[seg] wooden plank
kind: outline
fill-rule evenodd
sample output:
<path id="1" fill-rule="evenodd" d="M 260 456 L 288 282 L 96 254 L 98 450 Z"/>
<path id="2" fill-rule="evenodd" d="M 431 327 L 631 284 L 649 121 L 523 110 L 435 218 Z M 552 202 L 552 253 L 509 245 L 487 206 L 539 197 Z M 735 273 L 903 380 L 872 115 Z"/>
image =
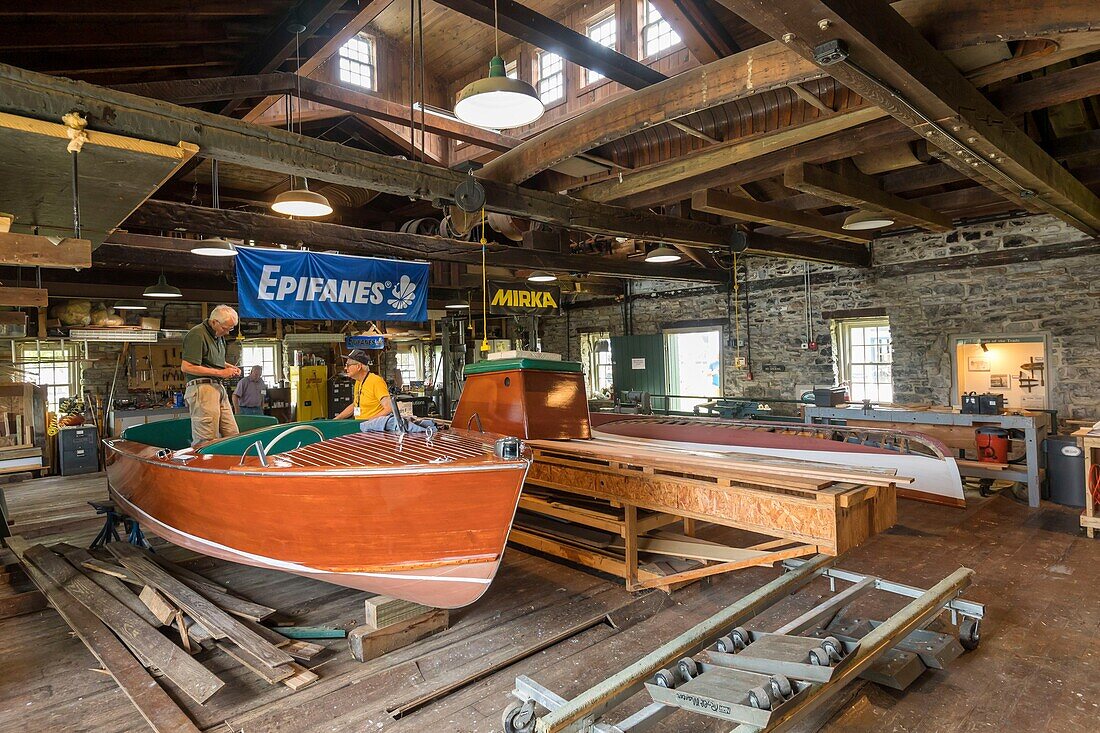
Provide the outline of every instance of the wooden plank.
<path id="1" fill-rule="evenodd" d="M 48 303 L 48 292 L 44 289 L 12 287 L 0 287 L 0 306 L 23 307 L 46 307 Z"/>
<path id="2" fill-rule="evenodd" d="M 23 557 L 85 606 L 117 634 L 143 663 L 157 668 L 190 697 L 200 703 L 204 702 L 225 685 L 222 681 L 159 633 L 141 618 L 62 559 L 39 544 L 28 549 Z"/>
<path id="3" fill-rule="evenodd" d="M 118 578 L 98 572 L 85 572 L 84 574 L 94 583 L 110 594 L 154 628 L 160 623 L 158 618 L 152 614 L 147 606 Z M 82 570 L 84 563 L 93 559 L 87 550 L 69 545 L 52 545 L 50 549 L 60 554 L 78 570 Z"/>
<path id="4" fill-rule="evenodd" d="M 844 230 L 838 222 L 816 214 L 808 214 L 772 204 L 758 202 L 748 198 L 735 196 L 723 191 L 711 189 L 695 193 L 692 197 L 692 209 L 747 221 L 767 224 L 795 231 L 824 236 L 835 239 L 859 243 L 868 243 L 873 236 L 865 232 L 856 232 Z"/>
<path id="5" fill-rule="evenodd" d="M 47 608 L 47 599 L 39 590 L 32 590 L 11 595 L 0 597 L 0 620 L 35 612 Z"/>
<path id="6" fill-rule="evenodd" d="M 376 629 L 381 629 L 423 614 L 431 609 L 420 604 L 405 600 L 382 595 L 378 595 L 364 600 L 365 623 Z"/>
<path id="7" fill-rule="evenodd" d="M 813 545 L 801 545 L 794 548 L 766 553 L 762 556 L 712 565 L 667 576 L 659 581 L 651 580 L 641 582 L 637 587 L 642 588 L 656 587 L 669 583 L 677 583 L 696 580 L 744 568 L 765 565 L 770 565 L 781 560 L 810 555 L 818 552 L 818 548 Z"/>
<path id="8" fill-rule="evenodd" d="M 826 67 L 830 75 L 868 101 L 880 106 L 944 153 L 944 162 L 1027 210 L 1050 213 L 1093 237 L 1100 233 L 1100 199 L 1056 161 L 969 82 L 955 66 L 884 0 L 798 0 L 778 6 L 750 0 L 719 0 L 722 4 L 776 39 L 787 38 L 789 48 L 807 60 L 814 58 L 814 47 L 837 39 L 847 45 L 854 63 L 844 61 Z"/>
<path id="9" fill-rule="evenodd" d="M 639 537 L 637 550 L 641 552 L 673 556 L 699 560 L 719 562 L 734 562 L 759 558 L 768 554 L 767 552 L 740 548 L 700 541 L 687 541 L 648 537 Z M 622 547 L 622 543 L 617 542 L 612 546 L 617 549 Z"/>
<path id="10" fill-rule="evenodd" d="M 275 609 L 229 594 L 225 587 L 212 582 L 201 576 L 156 555 L 148 555 L 160 566 L 183 583 L 212 602 L 221 609 L 235 616 L 261 622 L 275 613 Z"/>
<path id="11" fill-rule="evenodd" d="M 294 659 L 241 624 L 200 594 L 190 588 L 147 559 L 139 549 L 125 543 L 114 542 L 107 545 L 107 549 L 129 569 L 169 598 L 218 639 L 229 638 L 243 650 L 272 668 L 287 664 Z"/>
<path id="12" fill-rule="evenodd" d="M 62 618 L 109 673 L 149 726 L 157 733 L 200 733 L 197 727 L 158 684 L 143 666 L 101 620 L 44 573 L 28 562 L 25 566 L 29 576 L 47 597 Z"/>
<path id="13" fill-rule="evenodd" d="M 60 268 L 88 268 L 92 266 L 90 240 L 70 238 L 63 238 L 59 242 L 50 237 L 25 234 L 0 232 L 0 264 L 6 265 Z"/>
<path id="14" fill-rule="evenodd" d="M 164 596 L 151 586 L 145 586 L 141 591 L 138 598 L 147 609 L 161 625 L 170 625 L 176 616 L 179 610 L 164 598 Z"/>
<path id="15" fill-rule="evenodd" d="M 296 674 L 288 662 L 278 666 L 271 666 L 258 657 L 229 639 L 225 638 L 217 641 L 215 646 L 232 658 L 255 673 L 262 679 L 270 684 L 276 684 Z"/>
<path id="16" fill-rule="evenodd" d="M 365 625 L 354 628 L 348 635 L 348 643 L 353 658 L 360 662 L 366 662 L 444 630 L 449 627 L 449 612 L 445 609 L 430 609 L 399 623 L 380 628 L 370 625 Z"/>
<path id="17" fill-rule="evenodd" d="M 946 232 L 955 229 L 951 217 L 919 204 L 883 191 L 872 177 L 852 171 L 840 175 L 813 165 L 801 164 L 787 168 L 784 174 L 784 185 L 789 188 L 805 192 L 852 207 L 894 215 L 897 220 L 934 231 Z"/>

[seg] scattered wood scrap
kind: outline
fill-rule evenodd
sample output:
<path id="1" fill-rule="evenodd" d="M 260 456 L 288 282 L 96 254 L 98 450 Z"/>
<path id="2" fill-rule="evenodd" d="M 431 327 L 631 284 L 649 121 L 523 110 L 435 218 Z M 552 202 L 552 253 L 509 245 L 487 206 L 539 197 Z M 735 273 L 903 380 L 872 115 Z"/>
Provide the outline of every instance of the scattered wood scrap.
<path id="1" fill-rule="evenodd" d="M 198 733 L 193 723 L 154 680 L 162 676 L 202 705 L 226 684 L 193 656 L 205 650 L 220 650 L 271 683 L 297 690 L 316 682 L 320 676 L 298 663 L 309 661 L 326 648 L 303 640 L 290 639 L 258 623 L 276 610 L 234 595 L 226 587 L 151 553 L 124 543 L 112 543 L 106 547 L 119 564 L 112 563 L 106 553 L 97 558 L 84 549 L 61 543 L 48 548 L 17 536 L 4 539 L 19 560 L 43 605 L 53 606 L 116 681 L 156 732 Z"/>

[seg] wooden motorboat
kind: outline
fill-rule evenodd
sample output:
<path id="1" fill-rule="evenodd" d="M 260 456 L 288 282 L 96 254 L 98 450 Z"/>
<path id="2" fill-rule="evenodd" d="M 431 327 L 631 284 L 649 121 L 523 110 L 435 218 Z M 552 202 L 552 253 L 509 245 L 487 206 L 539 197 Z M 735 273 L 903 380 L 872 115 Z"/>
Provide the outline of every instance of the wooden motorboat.
<path id="1" fill-rule="evenodd" d="M 686 450 L 705 450 L 712 453 L 749 454 L 795 459 L 853 467 L 895 468 L 898 474 L 914 478 L 913 484 L 898 489 L 897 495 L 963 507 L 965 501 L 958 467 L 947 446 L 926 435 L 905 431 L 796 423 L 730 420 L 711 418 L 674 417 L 592 413 L 593 437 Z"/>
<path id="2" fill-rule="evenodd" d="M 281 424 L 208 443 L 197 450 L 152 440 L 147 429 L 142 442 L 126 438 L 105 441 L 110 493 L 120 508 L 153 533 L 196 552 L 254 566 L 270 568 L 441 608 L 455 608 L 474 602 L 486 591 L 500 563 L 530 461 L 530 450 L 515 438 L 459 429 L 441 431 L 430 438 L 424 433 L 360 433 L 357 420 Z"/>

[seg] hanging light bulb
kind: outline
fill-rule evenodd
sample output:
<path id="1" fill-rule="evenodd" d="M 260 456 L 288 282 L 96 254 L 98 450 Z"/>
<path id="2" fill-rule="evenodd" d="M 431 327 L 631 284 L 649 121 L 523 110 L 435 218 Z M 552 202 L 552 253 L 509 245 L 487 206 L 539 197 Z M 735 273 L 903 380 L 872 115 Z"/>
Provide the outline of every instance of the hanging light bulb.
<path id="1" fill-rule="evenodd" d="M 524 80 L 508 78 L 503 59 L 499 54 L 499 32 L 497 18 L 496 0 L 494 0 L 494 30 L 495 54 L 490 63 L 488 77 L 471 82 L 459 92 L 454 110 L 455 115 L 463 121 L 476 126 L 493 129 L 506 129 L 532 124 L 544 114 L 544 106 L 534 87 Z"/>
<path id="2" fill-rule="evenodd" d="M 675 262 L 682 259 L 681 254 L 669 247 L 662 245 L 648 252 L 645 258 L 645 262 L 654 264 Z"/>
<path id="3" fill-rule="evenodd" d="M 544 271 L 538 270 L 529 274 L 527 278 L 529 282 L 543 283 L 544 282 L 552 282 L 557 280 L 557 276 L 555 274 Z"/>
<path id="4" fill-rule="evenodd" d="M 458 297 L 447 302 L 444 307 L 449 310 L 468 310 L 471 306 L 464 298 Z"/>
<path id="5" fill-rule="evenodd" d="M 842 229 L 852 231 L 857 231 L 879 229 L 893 225 L 896 221 L 891 216 L 876 212 L 857 210 L 846 217 L 842 225 Z"/>
<path id="6" fill-rule="evenodd" d="M 231 257 L 237 254 L 236 250 L 232 244 L 223 238 L 217 236 L 200 240 L 189 250 L 193 254 L 212 257 Z M 220 201 L 218 171 L 218 160 L 211 160 L 211 169 L 212 208 L 220 209 Z"/>
<path id="7" fill-rule="evenodd" d="M 177 288 L 168 284 L 163 273 L 159 277 L 158 282 L 146 288 L 143 294 L 144 297 L 155 298 L 182 298 L 182 292 Z"/>
<path id="8" fill-rule="evenodd" d="M 143 310 L 147 310 L 147 306 L 136 300 L 119 300 L 113 306 L 116 311 L 132 310 L 134 311 Z"/>

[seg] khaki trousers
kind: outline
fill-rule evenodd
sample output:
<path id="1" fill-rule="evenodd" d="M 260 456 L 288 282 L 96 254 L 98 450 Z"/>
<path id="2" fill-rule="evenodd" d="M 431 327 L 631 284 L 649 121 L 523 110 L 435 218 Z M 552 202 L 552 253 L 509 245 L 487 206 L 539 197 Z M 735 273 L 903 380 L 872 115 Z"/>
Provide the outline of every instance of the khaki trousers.
<path id="1" fill-rule="evenodd" d="M 190 412 L 192 435 L 192 446 L 196 447 L 200 444 L 220 438 L 238 435 L 239 431 L 234 418 L 231 403 L 223 386 L 209 383 L 193 384 L 186 386 L 185 399 Z"/>

